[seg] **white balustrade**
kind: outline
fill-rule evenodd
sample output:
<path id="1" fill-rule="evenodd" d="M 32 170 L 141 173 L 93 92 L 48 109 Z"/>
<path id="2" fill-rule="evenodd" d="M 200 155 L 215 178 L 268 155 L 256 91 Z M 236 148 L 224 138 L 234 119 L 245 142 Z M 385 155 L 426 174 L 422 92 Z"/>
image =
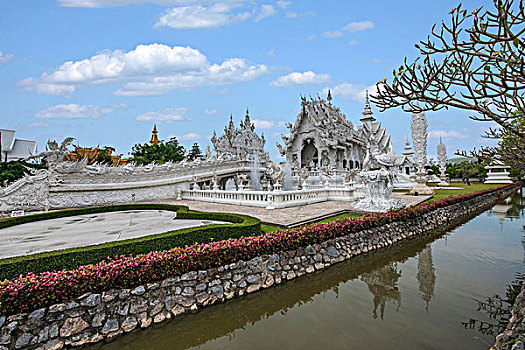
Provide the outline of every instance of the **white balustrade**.
<path id="1" fill-rule="evenodd" d="M 337 187 L 306 189 L 306 190 L 281 191 L 262 191 L 242 190 L 238 191 L 222 190 L 181 190 L 183 200 L 192 200 L 226 204 L 260 207 L 269 209 L 290 207 L 332 200 L 345 201 L 356 201 L 355 188 L 346 186 L 337 186 Z"/>

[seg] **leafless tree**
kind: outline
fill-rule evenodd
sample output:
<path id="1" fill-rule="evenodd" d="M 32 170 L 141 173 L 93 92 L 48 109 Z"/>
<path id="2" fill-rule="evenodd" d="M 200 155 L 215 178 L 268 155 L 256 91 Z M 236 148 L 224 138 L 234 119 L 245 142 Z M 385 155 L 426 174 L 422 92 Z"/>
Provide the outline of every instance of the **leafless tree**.
<path id="1" fill-rule="evenodd" d="M 499 138 L 501 130 L 505 130 L 525 139 L 525 130 L 511 120 L 525 117 L 525 72 L 524 57 L 525 43 L 524 39 L 525 19 L 523 0 L 494 0 L 491 9 L 480 8 L 470 11 L 463 9 L 461 4 L 449 12 L 451 18 L 449 23 L 442 22 L 440 26 L 434 25 L 428 38 L 415 46 L 420 52 L 420 57 L 410 63 L 406 57 L 403 65 L 393 71 L 393 79 L 390 83 L 386 78 L 377 83 L 377 91 L 371 99 L 382 111 L 396 107 L 401 107 L 407 111 L 434 111 L 451 107 L 472 111 L 472 119 L 482 121 L 493 121 L 500 125 L 500 130 L 491 129 L 486 136 Z"/>

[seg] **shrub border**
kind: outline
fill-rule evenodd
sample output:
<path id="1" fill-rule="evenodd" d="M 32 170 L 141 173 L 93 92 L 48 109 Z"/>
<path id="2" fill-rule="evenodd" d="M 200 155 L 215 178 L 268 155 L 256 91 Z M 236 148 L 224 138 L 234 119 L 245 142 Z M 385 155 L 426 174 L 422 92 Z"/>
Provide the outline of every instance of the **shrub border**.
<path id="1" fill-rule="evenodd" d="M 260 220 L 249 216 L 237 214 L 198 212 L 190 211 L 188 206 L 161 204 L 127 204 L 55 211 L 0 220 L 0 229 L 30 222 L 88 214 L 132 210 L 165 210 L 177 212 L 177 218 L 184 219 L 204 219 L 231 222 L 227 225 L 218 224 L 177 230 L 125 240 L 109 242 L 81 247 L 77 247 L 8 258 L 0 259 L 0 281 L 17 277 L 30 273 L 37 273 L 67 269 L 74 269 L 84 265 L 99 263 L 109 257 L 130 256 L 195 244 L 261 234 Z"/>

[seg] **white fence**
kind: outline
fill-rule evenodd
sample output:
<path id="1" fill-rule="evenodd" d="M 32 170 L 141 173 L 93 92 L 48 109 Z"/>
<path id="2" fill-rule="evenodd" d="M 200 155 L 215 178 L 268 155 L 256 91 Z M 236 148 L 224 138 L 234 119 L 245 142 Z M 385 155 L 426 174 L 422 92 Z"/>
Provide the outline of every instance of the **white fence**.
<path id="1" fill-rule="evenodd" d="M 260 207 L 268 209 L 284 208 L 332 200 L 343 201 L 354 201 L 357 199 L 355 195 L 355 188 L 347 187 L 340 187 L 336 188 L 326 188 L 286 191 L 262 191 L 242 190 L 238 191 L 218 190 L 178 190 L 177 199 L 203 201 L 208 202 L 237 205 Z"/>

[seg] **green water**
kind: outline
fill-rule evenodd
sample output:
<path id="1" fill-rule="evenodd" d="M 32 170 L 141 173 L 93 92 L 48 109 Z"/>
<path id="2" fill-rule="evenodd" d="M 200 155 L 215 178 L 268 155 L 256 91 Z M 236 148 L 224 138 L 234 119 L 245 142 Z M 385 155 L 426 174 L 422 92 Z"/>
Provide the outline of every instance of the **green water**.
<path id="1" fill-rule="evenodd" d="M 506 285 L 515 280 L 516 274 L 524 272 L 523 226 L 525 222 L 522 216 L 525 200 L 518 194 L 449 232 L 406 242 L 391 248 L 342 263 L 276 287 L 216 305 L 162 324 L 119 337 L 110 343 L 97 345 L 93 348 L 114 349 L 402 349 L 487 349 L 494 343 L 494 335 L 490 334 L 498 331 L 498 319 L 491 319 L 486 311 L 478 310 L 481 302 L 496 294 L 504 297 Z M 502 302 L 501 306 L 505 308 L 509 305 Z"/>

